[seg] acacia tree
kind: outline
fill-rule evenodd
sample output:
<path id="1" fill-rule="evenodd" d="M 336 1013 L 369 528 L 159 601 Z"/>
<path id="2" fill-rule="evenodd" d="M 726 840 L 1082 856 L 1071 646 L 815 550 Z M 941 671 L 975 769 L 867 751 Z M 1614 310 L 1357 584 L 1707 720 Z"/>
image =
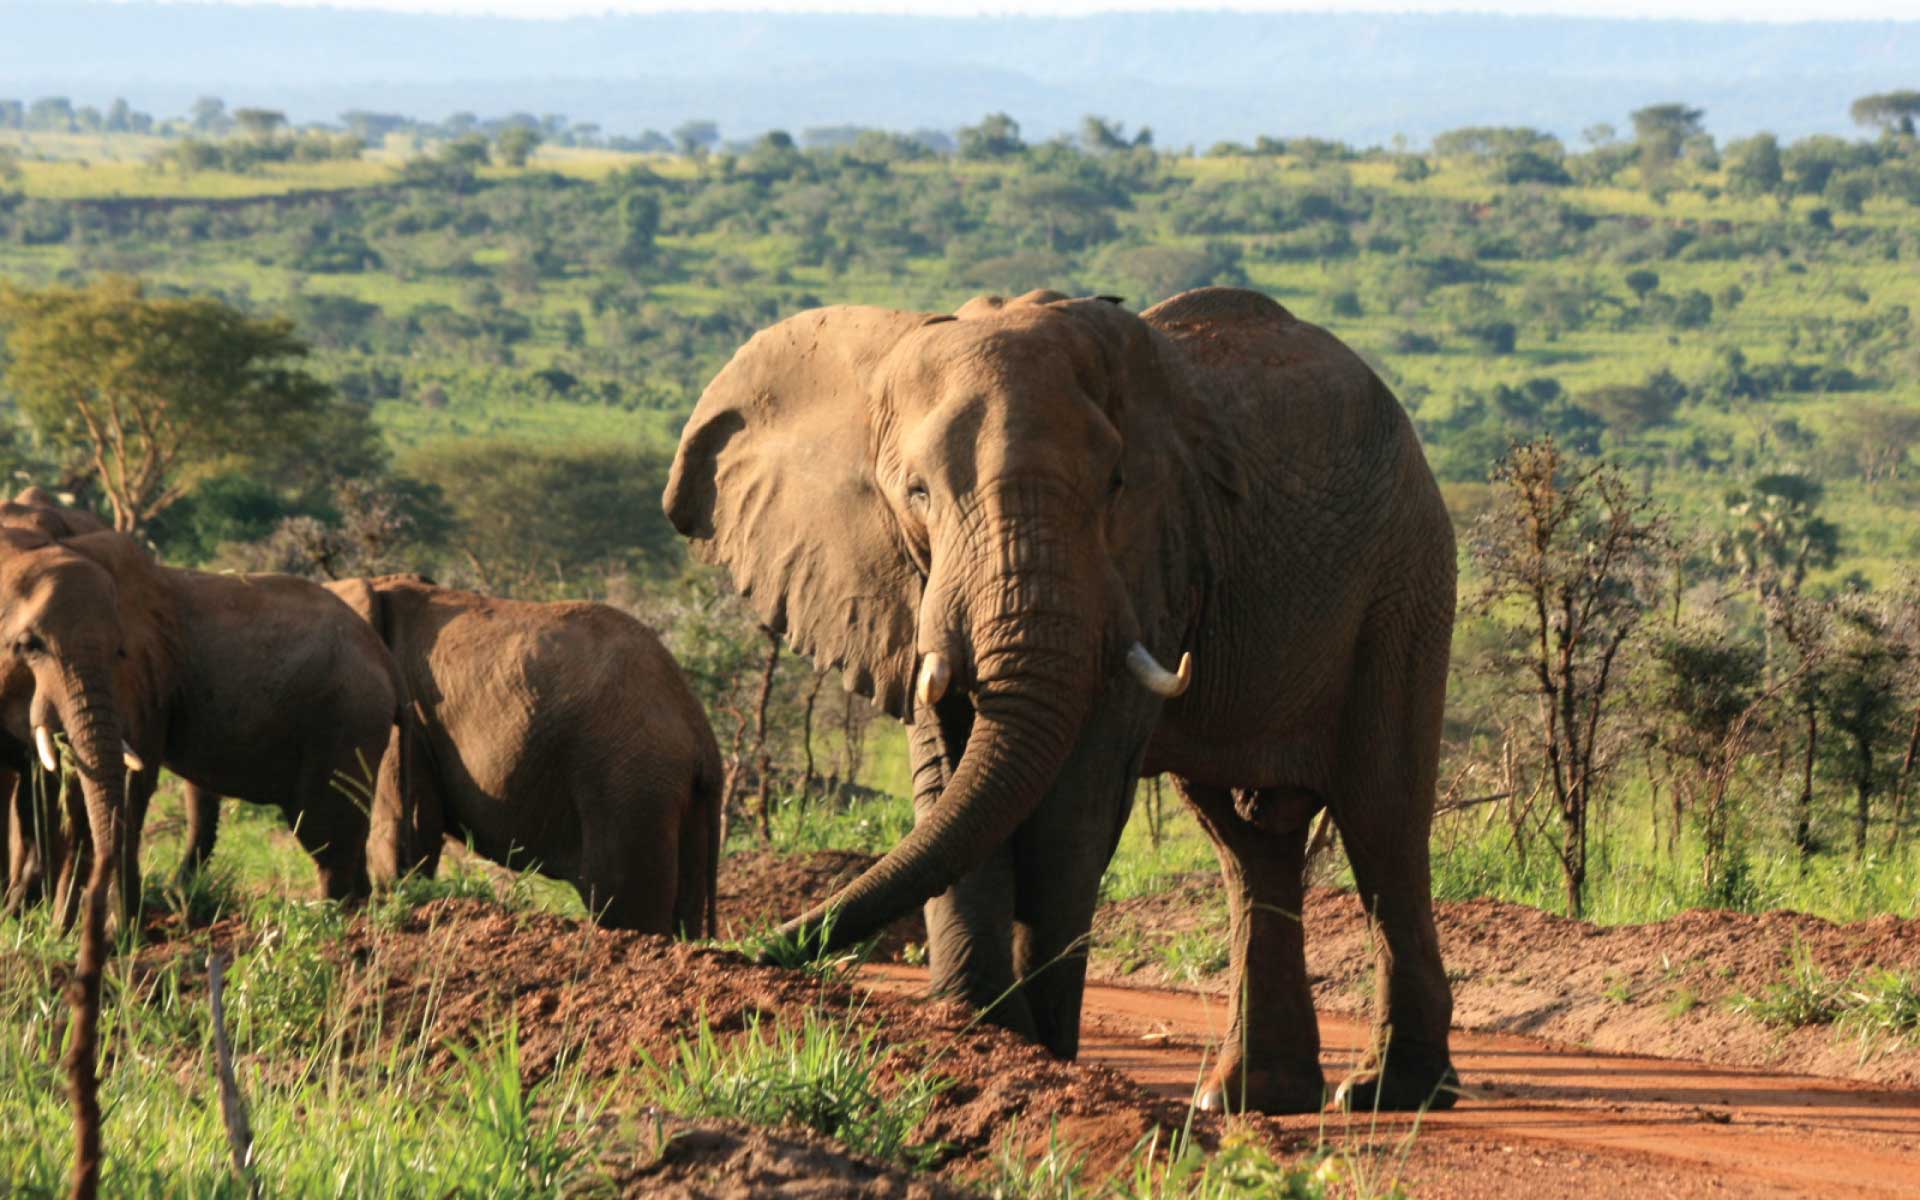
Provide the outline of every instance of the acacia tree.
<path id="1" fill-rule="evenodd" d="M 1882 778 L 1881 755 L 1900 734 L 1908 690 L 1911 649 L 1896 636 L 1888 607 L 1869 597 L 1850 592 L 1833 603 L 1831 660 L 1823 696 L 1828 724 L 1843 744 L 1836 748 L 1837 767 L 1854 791 L 1853 852 L 1856 861 L 1864 857 L 1873 801 Z"/>
<path id="2" fill-rule="evenodd" d="M 180 500 L 202 479 L 310 440 L 331 418 L 331 389 L 297 365 L 309 351 L 285 318 L 255 319 L 209 298 L 149 298 L 136 280 L 111 276 L 87 288 L 29 291 L 0 283 L 0 314 L 10 357 L 5 384 L 39 435 L 57 449 L 83 461 L 113 508 L 115 529 L 133 532 Z"/>
<path id="3" fill-rule="evenodd" d="M 1654 639 L 1648 656 L 1657 715 L 1656 743 L 1671 765 L 1676 814 L 1683 807 L 1691 811 L 1703 845 L 1703 886 L 1708 896 L 1722 903 L 1732 901 L 1734 826 L 1729 790 L 1756 737 L 1764 730 L 1763 717 L 1770 694 L 1763 689 L 1761 651 L 1738 640 L 1723 626 L 1698 620 L 1663 629 Z"/>
<path id="4" fill-rule="evenodd" d="M 1484 583 L 1472 606 L 1507 625 L 1524 642 L 1517 658 L 1537 698 L 1536 738 L 1561 824 L 1559 851 L 1569 916 L 1581 916 L 1588 861 L 1590 816 L 1607 766 L 1609 699 L 1619 673 L 1621 651 L 1646 613 L 1655 608 L 1655 561 L 1666 537 L 1665 522 L 1647 495 L 1632 488 L 1613 466 L 1575 461 L 1549 437 L 1513 446 L 1492 474 L 1493 501 L 1471 530 L 1469 548 Z"/>

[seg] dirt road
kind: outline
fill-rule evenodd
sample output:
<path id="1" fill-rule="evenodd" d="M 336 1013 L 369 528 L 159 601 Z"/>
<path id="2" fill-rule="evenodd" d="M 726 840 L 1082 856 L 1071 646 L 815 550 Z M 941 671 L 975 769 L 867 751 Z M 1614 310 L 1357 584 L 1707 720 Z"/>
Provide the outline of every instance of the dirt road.
<path id="1" fill-rule="evenodd" d="M 1676 1060 L 1601 1054 L 1513 1036 L 1455 1032 L 1455 1061 L 1472 1094 L 1453 1111 L 1426 1115 L 1400 1161 L 1411 1121 L 1397 1116 L 1349 1118 L 1333 1114 L 1263 1121 L 1280 1140 L 1308 1144 L 1323 1136 L 1372 1146 L 1384 1169 L 1400 1171 L 1418 1197 L 1650 1195 L 1920 1197 L 1920 1093 Z M 1087 992 L 1082 1060 L 1123 1072 L 1159 1094 L 1182 1099 L 1191 1093 L 1210 1045 L 1225 1024 L 1219 998 L 1192 993 L 1092 985 Z M 1329 1078 L 1338 1080 L 1366 1033 L 1354 1020 L 1322 1015 L 1321 1033 Z M 924 985 L 923 971 L 884 964 L 867 969 L 876 989 L 906 994 Z"/>

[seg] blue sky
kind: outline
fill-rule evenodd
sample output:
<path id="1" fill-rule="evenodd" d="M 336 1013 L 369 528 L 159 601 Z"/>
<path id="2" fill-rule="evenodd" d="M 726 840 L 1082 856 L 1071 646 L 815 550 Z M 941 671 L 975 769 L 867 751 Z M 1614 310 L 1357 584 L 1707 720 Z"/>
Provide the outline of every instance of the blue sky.
<path id="1" fill-rule="evenodd" d="M 954 15 L 1024 13 L 1069 14 L 1124 10 L 1231 9 L 1246 11 L 1435 12 L 1496 12 L 1523 15 L 1556 15 L 1786 21 L 1849 19 L 1920 19 L 1920 0 L 242 0 L 251 3 L 288 3 L 446 13 L 480 13 L 559 17 L 610 12 L 703 11 L 847 11 Z"/>

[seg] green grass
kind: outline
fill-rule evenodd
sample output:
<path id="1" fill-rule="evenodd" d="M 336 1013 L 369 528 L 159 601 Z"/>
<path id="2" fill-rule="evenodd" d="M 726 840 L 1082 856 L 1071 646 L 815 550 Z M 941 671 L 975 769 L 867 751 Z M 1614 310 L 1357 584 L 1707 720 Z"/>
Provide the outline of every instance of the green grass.
<path id="1" fill-rule="evenodd" d="M 242 901 L 246 923 L 262 935 L 239 953 L 230 971 L 227 1013 L 254 1135 L 254 1174 L 266 1195 L 557 1197 L 578 1185 L 592 1157 L 578 1132 L 591 1126 L 601 1105 L 581 1073 L 564 1062 L 537 1085 L 522 1085 L 517 1032 L 511 1025 L 458 1050 L 460 1069 L 442 1072 L 430 1064 L 438 1047 L 424 1038 L 383 1041 L 379 1008 L 346 1003 L 351 973 L 326 955 L 345 928 L 345 917 L 329 903 L 302 903 L 268 895 Z M 205 950 L 190 948 L 141 976 L 125 954 L 110 965 L 102 1002 L 103 1100 L 109 1127 L 101 1192 L 118 1197 L 242 1196 L 246 1189 L 229 1173 L 226 1136 L 217 1105 L 210 1020 L 204 986 Z M 13 1196 L 65 1195 L 71 1151 L 71 1116 L 59 1054 L 66 1013 L 57 984 L 72 950 L 42 910 L 0 924 L 0 1147 L 0 1172 Z"/>
<path id="2" fill-rule="evenodd" d="M 753 1014 L 740 1034 L 723 1043 L 703 1018 L 693 1038 L 680 1042 L 677 1054 L 663 1064 L 647 1056 L 638 1081 L 642 1094 L 665 1110 L 684 1117 L 723 1117 L 767 1126 L 800 1125 L 837 1140 L 858 1154 L 925 1167 L 941 1153 L 941 1147 L 911 1140 L 946 1083 L 929 1073 L 888 1071 L 893 1051 L 881 1040 L 879 1027 L 854 1012 L 835 1019 L 811 1010 L 798 1029 L 789 1024 L 771 1025 Z"/>

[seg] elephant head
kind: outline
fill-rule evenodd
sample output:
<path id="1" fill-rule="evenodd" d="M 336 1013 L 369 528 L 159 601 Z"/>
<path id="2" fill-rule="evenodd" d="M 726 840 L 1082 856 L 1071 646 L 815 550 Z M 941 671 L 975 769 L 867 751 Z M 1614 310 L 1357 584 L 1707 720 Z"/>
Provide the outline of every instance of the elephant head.
<path id="1" fill-rule="evenodd" d="M 1188 685 L 1189 661 L 1169 671 L 1143 643 L 1156 640 L 1167 659 L 1183 633 L 1184 581 L 1190 481 L 1208 477 L 1232 491 L 1237 480 L 1179 374 L 1165 370 L 1157 333 L 1111 302 L 1039 292 L 1011 301 L 976 299 L 953 316 L 840 306 L 804 312 L 757 334 L 711 382 L 684 431 L 665 495 L 666 514 L 704 560 L 721 563 L 767 623 L 821 665 L 844 668 L 846 684 L 905 720 L 929 706 L 971 705 L 972 729 L 938 806 L 897 848 L 831 900 L 834 944 L 853 943 L 948 886 L 1002 843 L 1041 800 L 1088 725 L 1096 696 L 1123 669 L 1160 696 L 1176 696 Z"/>
<path id="2" fill-rule="evenodd" d="M 126 602 L 114 568 L 119 559 L 144 559 L 146 552 L 122 535 L 105 532 L 59 541 L 33 529 L 0 526 L 0 716 L 12 736 L 29 745 L 47 771 L 60 769 L 55 735 L 66 734 L 82 786 L 97 872 L 118 861 L 125 807 L 125 767 L 138 765 L 125 740 L 128 723 L 121 697 L 128 664 L 128 638 L 122 613 Z M 130 905 L 138 898 L 123 895 L 121 903 Z"/>

